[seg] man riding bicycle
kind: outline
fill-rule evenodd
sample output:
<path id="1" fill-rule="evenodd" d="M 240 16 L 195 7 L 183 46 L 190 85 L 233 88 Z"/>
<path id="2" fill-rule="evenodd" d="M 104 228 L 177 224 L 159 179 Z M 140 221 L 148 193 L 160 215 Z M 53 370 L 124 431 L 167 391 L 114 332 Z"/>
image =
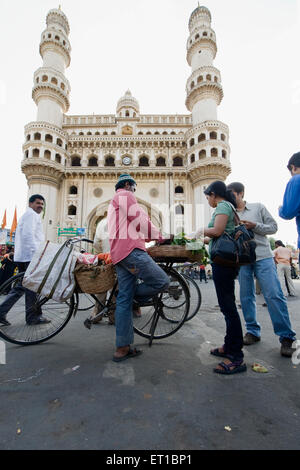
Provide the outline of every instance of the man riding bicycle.
<path id="1" fill-rule="evenodd" d="M 146 252 L 145 242 L 156 240 L 160 242 L 164 240 L 158 229 L 153 225 L 145 211 L 139 205 L 134 195 L 136 188 L 136 181 L 128 174 L 123 174 L 119 178 L 115 187 L 116 191 L 115 196 L 111 201 L 108 210 L 108 226 L 111 258 L 117 273 L 119 289 L 117 299 L 115 315 L 116 333 L 116 350 L 112 360 L 118 362 L 140 355 L 142 351 L 130 347 L 134 338 L 132 315 L 134 300 L 141 303 L 148 300 L 158 293 L 164 291 L 169 286 L 169 279 L 167 275 Z M 136 283 L 139 278 L 143 283 Z"/>

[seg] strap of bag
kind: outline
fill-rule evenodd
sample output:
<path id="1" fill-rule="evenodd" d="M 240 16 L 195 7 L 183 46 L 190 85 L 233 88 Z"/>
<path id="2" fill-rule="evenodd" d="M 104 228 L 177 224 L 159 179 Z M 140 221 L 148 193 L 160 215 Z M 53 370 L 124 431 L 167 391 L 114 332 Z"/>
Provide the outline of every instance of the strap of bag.
<path id="1" fill-rule="evenodd" d="M 230 206 L 234 213 L 234 218 L 235 226 L 237 226 L 241 224 L 241 221 L 237 211 L 235 207 L 228 201 L 223 201 L 226 203 Z"/>
<path id="2" fill-rule="evenodd" d="M 54 266 L 54 265 L 58 258 L 60 254 L 66 245 L 67 242 L 65 242 L 58 251 L 51 262 L 47 271 L 37 291 L 38 294 L 40 294 L 51 272 Z M 71 249 L 72 251 L 72 248 Z"/>
<path id="3" fill-rule="evenodd" d="M 59 282 L 62 276 L 64 270 L 69 258 L 73 251 L 73 249 L 74 248 L 70 247 L 70 250 L 67 257 L 66 258 L 63 264 L 60 272 L 57 278 L 49 295 L 49 298 L 53 298 L 52 297 Z"/>

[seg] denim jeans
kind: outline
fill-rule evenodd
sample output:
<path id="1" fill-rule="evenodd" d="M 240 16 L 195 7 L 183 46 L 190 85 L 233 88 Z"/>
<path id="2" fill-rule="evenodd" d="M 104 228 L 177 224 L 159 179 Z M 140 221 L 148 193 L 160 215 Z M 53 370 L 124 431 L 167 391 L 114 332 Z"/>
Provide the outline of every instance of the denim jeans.
<path id="1" fill-rule="evenodd" d="M 258 261 L 251 265 L 241 267 L 239 275 L 240 291 L 240 297 L 243 314 L 245 319 L 247 332 L 259 337 L 261 328 L 256 316 L 256 302 L 254 282 L 254 274 L 260 285 L 262 293 L 265 299 L 269 312 L 275 334 L 280 337 L 280 343 L 284 338 L 295 339 L 295 333 L 291 327 L 286 300 L 282 291 L 276 268 L 273 258 L 268 258 Z"/>
<path id="2" fill-rule="evenodd" d="M 167 275 L 153 260 L 145 251 L 138 249 L 134 249 L 127 257 L 115 265 L 118 279 L 119 290 L 117 298 L 115 315 L 116 335 L 116 346 L 121 347 L 129 345 L 133 343 L 134 334 L 133 330 L 132 309 L 133 299 L 141 303 L 148 300 L 169 286 L 169 279 Z M 137 283 L 138 279 L 142 280 L 142 283 Z"/>
<path id="3" fill-rule="evenodd" d="M 32 307 L 35 303 L 37 299 L 36 293 L 25 288 L 19 284 L 11 289 L 7 295 L 5 300 L 0 306 L 0 318 L 5 319 L 8 312 L 19 299 L 25 294 L 25 302 L 26 322 L 28 323 L 33 322 L 40 318 L 42 314 L 41 308 L 37 313 Z M 18 267 L 19 273 L 25 272 L 30 262 L 26 263 L 16 263 Z"/>
<path id="4" fill-rule="evenodd" d="M 215 285 L 219 306 L 225 318 L 226 326 L 226 334 L 224 342 L 224 350 L 231 360 L 235 361 L 239 361 L 243 359 L 244 355 L 242 350 L 243 346 L 243 336 L 241 322 L 235 301 L 235 280 L 238 272 L 236 268 L 226 267 L 212 263 L 213 279 Z"/>

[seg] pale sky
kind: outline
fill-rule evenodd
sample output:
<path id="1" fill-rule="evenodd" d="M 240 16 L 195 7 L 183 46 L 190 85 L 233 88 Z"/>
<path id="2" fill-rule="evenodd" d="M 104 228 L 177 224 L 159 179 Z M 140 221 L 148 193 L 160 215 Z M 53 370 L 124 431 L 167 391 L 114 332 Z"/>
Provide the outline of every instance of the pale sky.
<path id="1" fill-rule="evenodd" d="M 186 42 L 189 34 L 188 21 L 191 13 L 197 6 L 196 0 L 87 0 L 83 2 L 78 0 L 14 0 L 1 0 L 0 37 L 0 94 L 1 144 L 0 224 L 6 207 L 9 228 L 16 204 L 19 218 L 26 208 L 27 182 L 20 168 L 24 138 L 24 125 L 36 119 L 36 107 L 31 97 L 34 71 L 43 65 L 39 52 L 39 43 L 48 10 L 59 7 L 59 2 L 70 23 L 71 64 L 65 73 L 71 84 L 71 106 L 68 114 L 115 114 L 117 100 L 128 90 L 139 100 L 141 114 L 188 114 L 185 104 L 185 86 L 191 71 L 186 60 Z M 277 220 L 279 229 L 275 237 L 296 245 L 297 236 L 295 220 L 288 222 L 281 220 L 277 215 L 286 184 L 290 177 L 285 165 L 293 153 L 300 151 L 300 4 L 298 0 L 206 0 L 204 4 L 212 13 L 212 26 L 217 36 L 218 53 L 214 64 L 221 72 L 224 97 L 218 111 L 218 119 L 229 125 L 232 172 L 226 182 L 241 181 L 246 185 L 246 199 L 251 202 L 262 202 Z"/>

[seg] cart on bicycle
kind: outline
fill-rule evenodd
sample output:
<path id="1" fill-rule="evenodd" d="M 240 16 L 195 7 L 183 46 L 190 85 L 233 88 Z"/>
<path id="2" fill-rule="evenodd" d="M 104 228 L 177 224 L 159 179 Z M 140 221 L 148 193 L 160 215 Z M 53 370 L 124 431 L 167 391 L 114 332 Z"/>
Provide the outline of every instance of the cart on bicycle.
<path id="1" fill-rule="evenodd" d="M 201 294 L 198 285 L 190 278 L 179 273 L 174 267 L 174 263 L 182 263 L 188 260 L 180 252 L 180 256 L 158 256 L 150 252 L 151 255 L 169 277 L 170 282 L 167 290 L 155 296 L 147 303 L 139 304 L 142 315 L 133 319 L 133 325 L 135 333 L 149 340 L 149 347 L 154 340 L 165 338 L 177 332 L 184 324 L 187 319 L 191 319 L 199 310 L 201 303 Z M 85 318 L 83 322 L 88 329 L 92 328 L 94 318 L 105 315 L 115 308 L 115 301 L 118 291 L 118 284 L 115 276 L 104 301 L 99 300 L 96 292 L 88 294 L 91 306 L 84 308 L 79 308 L 79 299 L 81 295 L 87 295 L 77 284 L 70 298 L 63 302 L 58 302 L 50 298 L 39 295 L 33 308 L 37 311 L 41 310 L 50 322 L 46 324 L 28 325 L 25 321 L 25 307 L 24 296 L 20 296 L 8 313 L 10 326 L 0 326 L 0 337 L 9 342 L 21 345 L 32 345 L 41 343 L 52 338 L 64 329 L 71 318 L 97 304 L 99 312 L 97 316 Z M 21 287 L 25 273 L 19 273 L 0 286 L 0 303 L 2 303 L 11 290 Z M 69 245 L 74 245 L 79 242 L 94 243 L 90 240 L 77 238 L 68 240 Z M 190 313 L 191 299 L 191 290 L 195 291 L 197 300 Z M 114 269 L 111 264 L 109 271 Z"/>

